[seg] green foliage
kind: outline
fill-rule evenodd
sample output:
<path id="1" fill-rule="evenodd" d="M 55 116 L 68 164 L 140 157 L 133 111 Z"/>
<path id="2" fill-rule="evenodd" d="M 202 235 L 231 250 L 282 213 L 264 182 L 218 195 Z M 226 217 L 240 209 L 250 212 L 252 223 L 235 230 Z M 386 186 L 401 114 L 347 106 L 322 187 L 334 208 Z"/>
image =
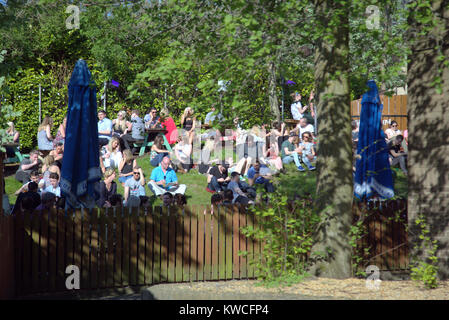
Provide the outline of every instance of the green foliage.
<path id="1" fill-rule="evenodd" d="M 12 105 L 8 104 L 3 104 L 4 101 L 0 101 L 0 106 L 1 110 L 0 115 L 0 152 L 4 152 L 7 150 L 3 146 L 3 144 L 12 142 L 13 137 L 6 134 L 6 131 L 8 128 L 7 122 L 11 121 L 15 117 L 19 116 L 21 112 L 14 111 Z M 0 79 L 0 96 L 3 96 L 3 94 L 8 92 L 8 88 L 5 85 L 5 78 L 3 75 Z M 0 53 L 0 64 L 3 63 L 4 57 L 8 51 L 2 50 Z"/>
<path id="2" fill-rule="evenodd" d="M 411 272 L 411 279 L 417 281 L 422 282 L 426 288 L 431 289 L 436 288 L 438 285 L 437 277 L 438 269 L 438 257 L 435 255 L 438 248 L 437 241 L 431 239 L 430 231 L 424 215 L 420 215 L 415 221 L 415 223 L 420 229 L 419 238 L 420 242 L 414 246 L 415 253 L 419 251 L 424 255 L 424 258 L 420 259 L 413 257 Z"/>
<path id="3" fill-rule="evenodd" d="M 312 202 L 310 198 L 300 198 L 288 200 L 286 195 L 277 191 L 266 196 L 270 205 L 262 204 L 249 208 L 249 214 L 253 214 L 260 228 L 248 227 L 242 229 L 242 232 L 247 236 L 255 239 L 264 243 L 262 255 L 258 256 L 249 257 L 250 261 L 255 265 L 258 278 L 264 280 L 264 283 L 269 284 L 277 283 L 287 284 L 291 283 L 292 279 L 298 280 L 303 278 L 309 265 L 309 257 L 313 242 L 313 235 L 316 227 L 319 221 L 319 217 L 312 211 Z M 248 252 L 242 252 L 243 255 L 248 255 Z"/>
<path id="4" fill-rule="evenodd" d="M 351 226 L 349 234 L 350 238 L 349 244 L 353 248 L 352 261 L 352 268 L 354 276 L 362 277 L 366 277 L 365 267 L 366 267 L 368 261 L 369 253 L 370 248 L 364 248 L 358 245 L 360 240 L 367 235 L 367 230 L 364 224 L 364 214 L 362 213 L 358 221 L 357 221 Z"/>

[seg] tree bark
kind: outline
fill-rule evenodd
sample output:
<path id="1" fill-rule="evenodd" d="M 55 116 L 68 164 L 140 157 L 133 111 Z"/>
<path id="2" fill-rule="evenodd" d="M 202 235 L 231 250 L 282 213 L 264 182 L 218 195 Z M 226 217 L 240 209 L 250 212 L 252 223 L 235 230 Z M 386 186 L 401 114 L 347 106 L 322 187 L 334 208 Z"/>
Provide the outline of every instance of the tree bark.
<path id="1" fill-rule="evenodd" d="M 269 85 L 268 83 L 270 109 L 272 113 L 275 117 L 276 121 L 280 121 L 280 117 L 279 106 L 276 88 L 276 67 L 274 63 L 275 62 L 269 62 L 268 68 L 268 72 L 269 80 L 268 78 Z"/>
<path id="2" fill-rule="evenodd" d="M 439 271 L 438 276 L 442 279 L 449 278 L 449 135 L 447 134 L 449 126 L 449 68 L 444 66 L 437 58 L 442 53 L 446 59 L 449 55 L 449 1 L 432 1 L 434 19 L 438 19 L 437 26 L 427 34 L 421 35 L 422 26 L 411 13 L 409 21 L 409 45 L 411 52 L 409 58 L 407 78 L 408 90 L 408 96 L 407 107 L 408 111 L 409 153 L 408 163 L 409 173 L 408 214 L 411 257 L 415 256 L 420 260 L 425 259 L 426 253 L 414 249 L 414 246 L 420 243 L 420 232 L 415 223 L 420 214 L 424 215 L 430 230 L 430 237 L 438 242 Z M 441 86 L 442 92 L 438 93 L 433 83 L 437 76 L 441 77 Z M 435 49 L 436 45 L 441 45 L 441 52 Z"/>
<path id="3" fill-rule="evenodd" d="M 318 125 L 317 172 L 317 199 L 316 206 L 321 218 L 321 222 L 312 254 L 318 252 L 322 257 L 311 270 L 315 275 L 333 278 L 347 278 L 351 276 L 351 248 L 349 244 L 349 232 L 352 220 L 353 181 L 352 174 L 351 118 L 350 112 L 349 59 L 349 33 L 348 8 L 329 0 L 315 2 L 315 8 L 319 21 L 325 27 L 329 25 L 331 19 L 337 19 L 336 26 L 330 33 L 331 39 L 322 37 L 316 47 L 315 58 L 315 75 L 318 103 L 317 108 L 320 115 Z"/>

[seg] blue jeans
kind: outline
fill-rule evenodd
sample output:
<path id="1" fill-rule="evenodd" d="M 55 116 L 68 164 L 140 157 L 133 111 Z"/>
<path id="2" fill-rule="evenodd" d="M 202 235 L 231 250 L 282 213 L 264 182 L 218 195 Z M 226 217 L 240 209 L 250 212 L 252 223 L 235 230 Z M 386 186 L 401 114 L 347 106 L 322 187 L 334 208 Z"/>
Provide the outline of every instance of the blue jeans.
<path id="1" fill-rule="evenodd" d="M 219 192 L 224 190 L 225 188 L 225 183 L 220 183 L 214 175 L 211 179 L 210 183 L 209 181 L 208 187 L 210 190 Z"/>
<path id="2" fill-rule="evenodd" d="M 296 166 L 298 167 L 300 166 L 300 162 L 299 157 L 297 152 L 294 152 L 293 154 L 285 156 L 286 157 L 282 158 L 282 162 L 285 164 L 287 164 L 293 161 L 294 161 Z"/>

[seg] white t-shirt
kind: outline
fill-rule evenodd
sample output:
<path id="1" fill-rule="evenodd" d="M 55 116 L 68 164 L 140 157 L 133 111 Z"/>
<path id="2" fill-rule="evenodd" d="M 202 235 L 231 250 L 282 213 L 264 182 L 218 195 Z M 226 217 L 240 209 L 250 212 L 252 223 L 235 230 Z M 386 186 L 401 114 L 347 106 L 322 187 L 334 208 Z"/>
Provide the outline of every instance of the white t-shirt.
<path id="1" fill-rule="evenodd" d="M 314 134 L 314 126 L 310 124 L 307 124 L 303 129 L 300 125 L 299 128 L 299 136 L 302 140 L 302 134 L 305 132 L 309 132 L 313 134 Z"/>

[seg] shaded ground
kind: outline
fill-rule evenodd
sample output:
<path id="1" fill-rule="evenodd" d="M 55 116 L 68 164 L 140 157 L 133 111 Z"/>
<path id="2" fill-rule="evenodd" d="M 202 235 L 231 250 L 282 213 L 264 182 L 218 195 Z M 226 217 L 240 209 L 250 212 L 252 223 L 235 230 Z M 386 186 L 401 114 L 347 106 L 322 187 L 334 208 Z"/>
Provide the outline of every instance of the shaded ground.
<path id="1" fill-rule="evenodd" d="M 290 287 L 278 288 L 267 288 L 255 285 L 258 281 L 241 281 L 203 282 L 180 284 L 166 284 L 156 285 L 143 290 L 142 299 L 193 300 L 199 299 L 204 300 L 222 300 L 226 299 L 257 300 L 308 300 L 312 299 L 367 300 L 449 300 L 449 281 L 440 282 L 438 289 L 428 290 L 409 280 L 395 281 L 381 281 L 379 290 L 369 289 L 366 285 L 366 279 L 349 279 L 343 280 L 320 278 L 313 278 Z"/>

